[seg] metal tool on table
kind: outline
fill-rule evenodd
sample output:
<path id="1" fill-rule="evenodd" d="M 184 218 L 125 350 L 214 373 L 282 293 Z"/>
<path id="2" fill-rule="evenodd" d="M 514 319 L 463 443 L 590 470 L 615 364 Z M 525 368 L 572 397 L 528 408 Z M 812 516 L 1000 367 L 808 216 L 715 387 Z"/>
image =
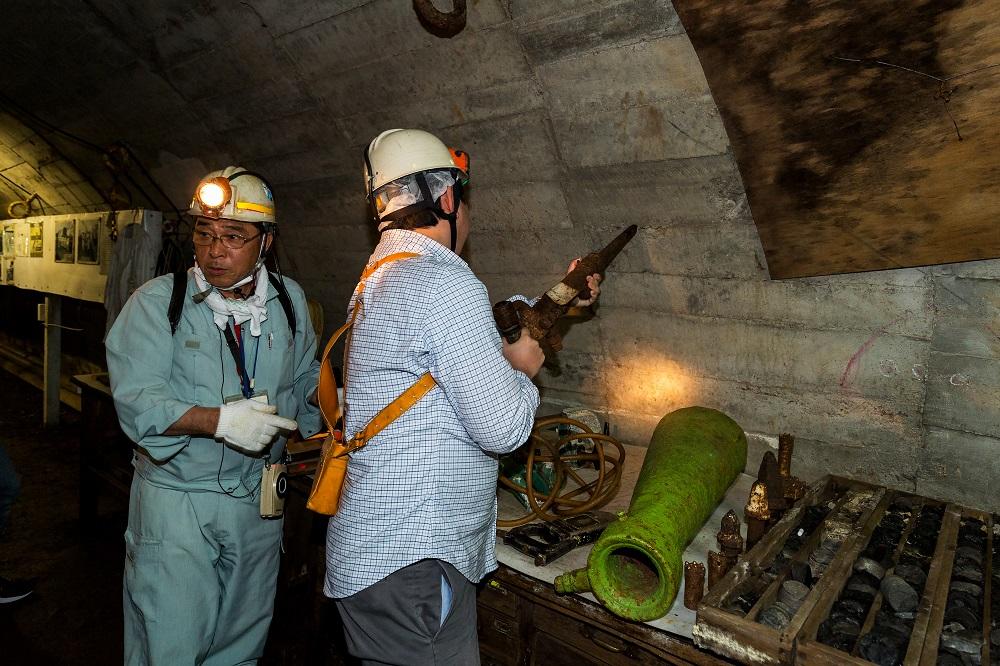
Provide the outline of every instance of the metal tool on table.
<path id="1" fill-rule="evenodd" d="M 577 297 L 585 300 L 590 298 L 590 291 L 586 278 L 596 273 L 603 275 L 610 263 L 636 234 L 637 226 L 632 224 L 600 251 L 591 253 L 580 259 L 576 267 L 558 283 L 541 296 L 533 306 L 521 301 L 501 301 L 493 306 L 494 319 L 501 334 L 510 344 L 519 340 L 521 328 L 525 328 L 533 338 L 554 351 L 559 351 L 562 346 L 561 336 L 554 326 L 557 320 L 564 316 L 570 308 L 570 303 Z"/>
<path id="2" fill-rule="evenodd" d="M 536 566 L 544 566 L 569 552 L 576 547 L 594 542 L 607 526 L 616 519 L 616 515 L 603 511 L 592 511 L 548 522 L 533 523 L 513 528 L 504 534 L 503 539 L 504 543 L 532 557 Z"/>

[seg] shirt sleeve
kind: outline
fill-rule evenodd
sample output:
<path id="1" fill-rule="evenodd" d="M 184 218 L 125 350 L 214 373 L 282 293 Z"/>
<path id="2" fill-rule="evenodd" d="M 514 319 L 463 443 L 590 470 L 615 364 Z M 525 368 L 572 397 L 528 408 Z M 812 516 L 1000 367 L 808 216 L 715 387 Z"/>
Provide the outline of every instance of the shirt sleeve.
<path id="1" fill-rule="evenodd" d="M 318 385 L 319 363 L 316 357 L 317 341 L 309 315 L 308 303 L 300 289 L 295 306 L 298 332 L 295 343 L 295 360 L 293 393 L 298 410 L 295 417 L 303 438 L 318 433 L 322 426 L 319 408 L 309 402 Z"/>
<path id="2" fill-rule="evenodd" d="M 155 283 L 147 283 L 132 295 L 116 319 L 105 342 L 111 387 L 115 405 L 121 427 L 128 437 L 146 450 L 153 459 L 163 461 L 172 457 L 189 443 L 191 437 L 184 435 L 167 435 L 163 433 L 194 405 L 179 399 L 170 382 L 174 345 L 166 314 L 170 295 L 164 287 L 162 296 L 159 282 L 169 286 L 169 282 L 160 280 Z"/>
<path id="3" fill-rule="evenodd" d="M 494 322 L 486 287 L 470 273 L 443 281 L 432 299 L 426 330 L 430 360 L 430 371 L 454 408 L 459 419 L 475 442 L 485 451 L 507 453 L 522 445 L 529 437 L 539 402 L 538 389 L 525 374 L 514 369 L 502 354 L 502 343 Z"/>

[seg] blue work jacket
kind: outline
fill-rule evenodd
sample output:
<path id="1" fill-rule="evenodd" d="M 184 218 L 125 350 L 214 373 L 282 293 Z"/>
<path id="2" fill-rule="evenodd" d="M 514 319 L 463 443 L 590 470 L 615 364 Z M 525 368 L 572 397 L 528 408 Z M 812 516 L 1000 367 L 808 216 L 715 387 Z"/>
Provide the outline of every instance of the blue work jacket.
<path id="1" fill-rule="evenodd" d="M 133 460 L 136 472 L 155 485 L 179 490 L 223 492 L 255 502 L 265 458 L 248 457 L 209 436 L 169 435 L 164 432 L 193 406 L 218 407 L 229 397 L 242 397 L 237 365 L 220 329 L 214 323 L 212 310 L 204 303 L 193 302 L 197 286 L 189 272 L 183 310 L 176 332 L 172 336 L 167 314 L 173 285 L 173 275 L 159 276 L 139 287 L 120 312 L 105 341 L 112 392 L 122 430 L 139 446 Z M 273 284 L 268 286 L 267 319 L 261 325 L 261 335 L 254 339 L 246 325 L 244 343 L 247 372 L 254 377 L 254 391 L 267 391 L 269 404 L 277 404 L 279 415 L 296 420 L 304 437 L 318 432 L 321 420 L 318 409 L 306 401 L 317 386 L 316 340 L 302 288 L 290 278 L 284 279 L 298 324 L 294 338 Z M 276 461 L 284 450 L 284 437 L 273 443 L 266 458 Z"/>

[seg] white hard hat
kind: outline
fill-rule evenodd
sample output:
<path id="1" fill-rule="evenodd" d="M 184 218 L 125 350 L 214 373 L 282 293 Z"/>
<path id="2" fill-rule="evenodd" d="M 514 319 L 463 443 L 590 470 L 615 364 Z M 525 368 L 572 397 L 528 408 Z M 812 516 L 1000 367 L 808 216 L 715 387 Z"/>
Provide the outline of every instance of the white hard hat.
<path id="1" fill-rule="evenodd" d="M 467 164 L 461 164 L 453 152 L 437 137 L 423 130 L 409 129 L 392 129 L 382 133 L 372 140 L 365 152 L 365 165 L 366 195 L 370 195 L 385 185 L 398 179 L 415 173 L 439 169 L 455 169 L 467 176 Z"/>
<path id="2" fill-rule="evenodd" d="M 188 213 L 194 216 L 216 219 L 221 218 L 270 226 L 275 224 L 275 213 L 272 190 L 262 176 L 237 166 L 229 166 L 224 169 L 207 174 L 199 183 L 196 189 Z"/>

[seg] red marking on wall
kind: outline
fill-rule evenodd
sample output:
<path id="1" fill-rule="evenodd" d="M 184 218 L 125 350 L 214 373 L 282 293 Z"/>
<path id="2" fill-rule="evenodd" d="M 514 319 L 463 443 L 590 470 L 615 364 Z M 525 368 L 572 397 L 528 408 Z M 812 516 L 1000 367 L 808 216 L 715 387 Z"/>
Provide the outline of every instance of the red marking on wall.
<path id="1" fill-rule="evenodd" d="M 862 344 L 849 360 L 840 380 L 839 384 L 842 388 L 846 388 L 853 380 L 857 373 L 861 358 L 871 347 L 878 339 L 887 333 L 888 329 L 905 317 L 901 316 L 891 322 L 880 329 Z"/>

